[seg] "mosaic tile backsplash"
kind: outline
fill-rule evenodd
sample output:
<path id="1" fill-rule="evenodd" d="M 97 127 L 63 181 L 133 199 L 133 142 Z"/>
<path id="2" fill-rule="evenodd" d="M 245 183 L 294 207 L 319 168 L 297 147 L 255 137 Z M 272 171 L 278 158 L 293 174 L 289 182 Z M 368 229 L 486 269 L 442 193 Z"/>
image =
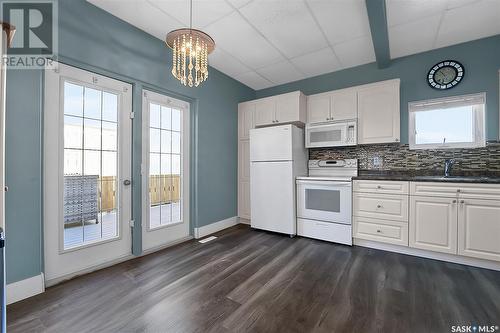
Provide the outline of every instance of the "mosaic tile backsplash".
<path id="1" fill-rule="evenodd" d="M 500 173 L 500 142 L 488 143 L 485 148 L 463 149 L 427 150 L 410 150 L 408 145 L 390 144 L 366 145 L 350 147 L 315 148 L 309 150 L 309 159 L 334 159 L 357 158 L 360 170 L 386 171 L 418 173 L 423 171 L 438 172 L 442 172 L 444 165 L 444 160 L 449 159 L 455 159 L 456 162 L 453 168 L 453 172 L 457 174 L 462 174 L 471 172 Z"/>

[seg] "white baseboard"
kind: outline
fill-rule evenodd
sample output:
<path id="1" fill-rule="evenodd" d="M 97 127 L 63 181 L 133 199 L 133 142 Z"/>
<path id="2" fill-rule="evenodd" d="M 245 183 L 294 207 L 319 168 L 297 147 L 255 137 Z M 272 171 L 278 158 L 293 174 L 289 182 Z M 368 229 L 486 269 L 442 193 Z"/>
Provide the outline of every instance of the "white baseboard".
<path id="1" fill-rule="evenodd" d="M 45 292 L 44 277 L 43 272 L 41 274 L 30 278 L 19 281 L 13 283 L 7 284 L 6 289 L 6 298 L 7 304 L 11 304 L 19 301 L 36 295 Z"/>
<path id="2" fill-rule="evenodd" d="M 353 244 L 359 246 L 403 254 L 420 257 L 437 260 L 472 266 L 500 271 L 500 262 L 496 262 L 492 261 L 455 255 L 436 252 L 418 249 L 402 246 L 382 243 L 373 241 L 359 239 L 353 238 Z"/>
<path id="3" fill-rule="evenodd" d="M 239 223 L 242 224 L 250 225 L 251 223 L 249 219 L 244 218 L 240 217 L 239 219 Z"/>
<path id="4" fill-rule="evenodd" d="M 201 238 L 214 233 L 233 226 L 238 224 L 238 219 L 235 215 L 235 217 L 231 217 L 217 222 L 212 223 L 208 225 L 197 228 L 194 228 L 194 237 L 197 239 Z"/>

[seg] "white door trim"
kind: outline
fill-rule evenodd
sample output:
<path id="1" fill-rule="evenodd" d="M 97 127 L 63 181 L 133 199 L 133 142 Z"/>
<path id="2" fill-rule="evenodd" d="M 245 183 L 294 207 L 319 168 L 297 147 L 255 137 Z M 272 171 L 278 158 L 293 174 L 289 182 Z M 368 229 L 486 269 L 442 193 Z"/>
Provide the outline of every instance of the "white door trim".
<path id="1" fill-rule="evenodd" d="M 43 197 L 44 207 L 44 241 L 45 277 L 48 281 L 70 275 L 81 270 L 87 270 L 131 254 L 131 235 L 129 222 L 131 218 L 131 186 L 122 185 L 125 179 L 131 179 L 131 123 L 130 114 L 132 110 L 132 88 L 130 84 L 60 63 L 53 69 L 45 69 L 44 125 L 44 145 L 43 149 L 44 177 Z M 111 240 L 99 242 L 72 249 L 64 250 L 63 246 L 64 238 L 62 223 L 58 222 L 56 227 L 53 221 L 63 221 L 63 183 L 61 175 L 63 174 L 64 121 L 60 108 L 60 104 L 63 100 L 63 83 L 66 80 L 105 90 L 111 91 L 119 96 L 118 103 L 119 112 L 118 131 L 118 184 L 120 188 L 118 200 L 118 237 Z"/>
<path id="2" fill-rule="evenodd" d="M 142 94 L 142 162 L 141 166 L 142 186 L 142 252 L 150 252 L 154 249 L 159 249 L 171 244 L 189 237 L 190 223 L 190 125 L 190 103 L 162 94 L 148 90 L 143 89 Z M 162 105 L 167 105 L 182 110 L 182 125 L 181 150 L 182 155 L 181 168 L 181 202 L 182 222 L 170 224 L 153 229 L 149 228 L 150 209 L 149 180 L 149 126 L 150 122 L 149 111 L 149 102 L 155 102 Z"/>

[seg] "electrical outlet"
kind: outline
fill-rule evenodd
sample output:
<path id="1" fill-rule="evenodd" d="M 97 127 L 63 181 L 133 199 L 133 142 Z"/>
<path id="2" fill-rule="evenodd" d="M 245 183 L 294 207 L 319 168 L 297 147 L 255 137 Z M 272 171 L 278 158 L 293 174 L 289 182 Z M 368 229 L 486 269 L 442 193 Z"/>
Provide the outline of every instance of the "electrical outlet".
<path id="1" fill-rule="evenodd" d="M 381 167 L 382 165 L 383 160 L 382 157 L 378 156 L 374 156 L 373 159 L 373 166 L 377 168 Z"/>

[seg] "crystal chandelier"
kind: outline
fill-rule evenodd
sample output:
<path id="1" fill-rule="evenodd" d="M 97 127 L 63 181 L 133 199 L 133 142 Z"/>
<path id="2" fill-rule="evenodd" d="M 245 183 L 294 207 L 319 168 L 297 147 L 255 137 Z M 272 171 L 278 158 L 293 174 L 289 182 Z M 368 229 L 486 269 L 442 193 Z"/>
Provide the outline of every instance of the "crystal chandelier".
<path id="1" fill-rule="evenodd" d="M 166 43 L 172 50 L 173 57 L 172 64 L 172 75 L 184 85 L 188 85 L 190 87 L 197 86 L 208 78 L 208 55 L 215 49 L 215 42 L 209 35 L 199 30 L 192 28 L 192 0 L 190 0 L 190 27 L 174 30 L 168 33 L 166 37 Z"/>

